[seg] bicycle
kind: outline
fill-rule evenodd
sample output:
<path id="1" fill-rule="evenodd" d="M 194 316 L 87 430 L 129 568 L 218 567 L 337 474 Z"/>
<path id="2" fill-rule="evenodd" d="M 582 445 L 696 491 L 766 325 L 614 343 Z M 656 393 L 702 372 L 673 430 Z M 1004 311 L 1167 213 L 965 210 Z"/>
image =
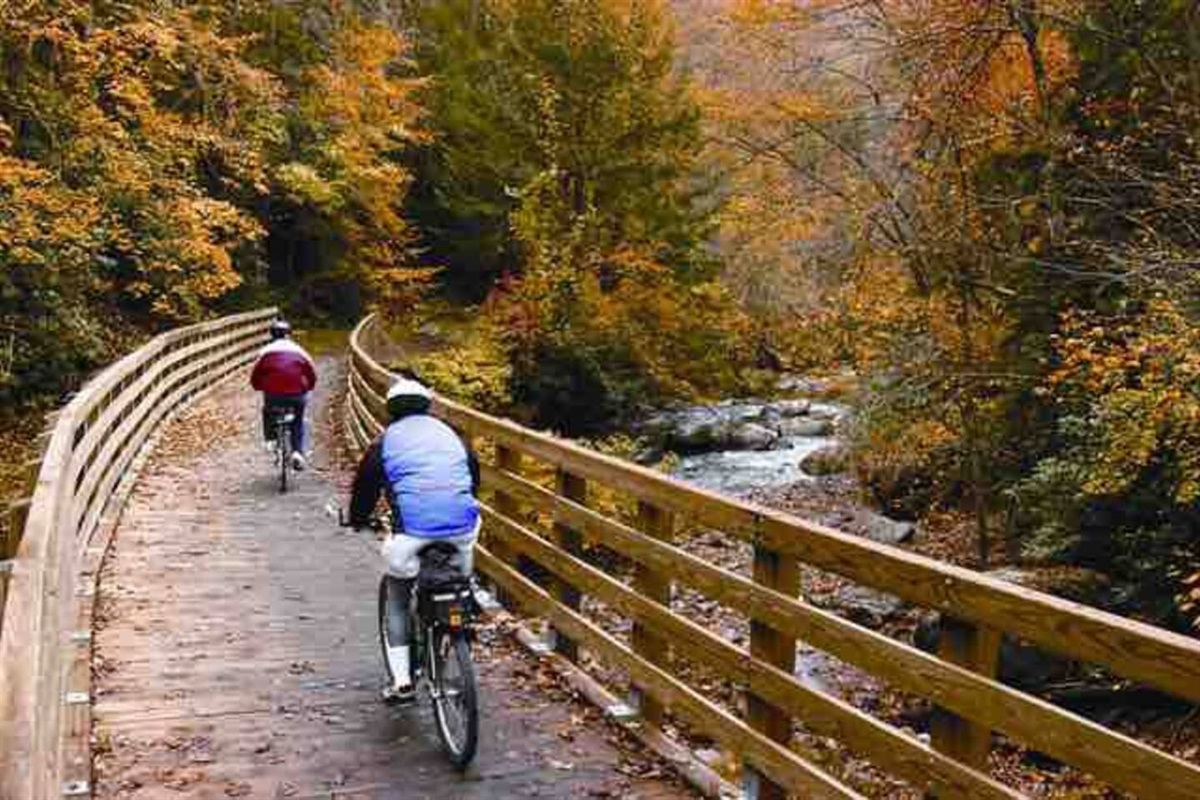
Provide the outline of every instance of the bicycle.
<path id="1" fill-rule="evenodd" d="M 280 471 L 280 493 L 286 493 L 289 485 L 289 471 L 292 467 L 292 427 L 296 422 L 296 416 L 294 412 L 286 409 L 276 409 L 273 413 L 273 426 L 275 435 L 274 444 L 274 451 Z"/>
<path id="2" fill-rule="evenodd" d="M 472 625 L 479 613 L 469 578 L 462 576 L 454 565 L 457 554 L 455 547 L 432 540 L 419 554 L 420 567 L 415 590 L 410 597 L 409 620 L 417 623 L 410 626 L 411 680 L 418 693 L 427 695 L 432 703 L 437 734 L 453 765 L 464 771 L 473 760 L 477 750 L 479 730 L 478 685 L 471 651 Z M 378 623 L 382 658 L 389 685 L 396 683 L 389 661 L 388 590 L 389 580 L 386 574 L 380 580 L 378 595 Z M 377 532 L 389 530 L 385 520 L 373 517 L 370 527 Z M 349 526 L 339 508 L 339 525 Z"/>

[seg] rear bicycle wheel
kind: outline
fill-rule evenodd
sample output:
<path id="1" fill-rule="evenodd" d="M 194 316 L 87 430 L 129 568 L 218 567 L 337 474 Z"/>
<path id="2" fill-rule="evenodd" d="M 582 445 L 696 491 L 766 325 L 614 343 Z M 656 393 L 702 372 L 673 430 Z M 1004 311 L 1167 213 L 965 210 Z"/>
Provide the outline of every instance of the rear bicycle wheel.
<path id="1" fill-rule="evenodd" d="M 286 493 L 288 489 L 288 476 L 291 458 L 291 438 L 290 425 L 281 422 L 277 427 L 276 433 L 277 439 L 277 450 L 279 454 L 280 468 L 280 493 Z"/>
<path id="2" fill-rule="evenodd" d="M 438 735 L 453 765 L 460 770 L 465 770 L 473 760 L 477 750 L 479 726 L 477 681 L 466 632 L 443 632 L 436 633 L 430 644 L 433 666 L 433 700 L 435 721 Z"/>

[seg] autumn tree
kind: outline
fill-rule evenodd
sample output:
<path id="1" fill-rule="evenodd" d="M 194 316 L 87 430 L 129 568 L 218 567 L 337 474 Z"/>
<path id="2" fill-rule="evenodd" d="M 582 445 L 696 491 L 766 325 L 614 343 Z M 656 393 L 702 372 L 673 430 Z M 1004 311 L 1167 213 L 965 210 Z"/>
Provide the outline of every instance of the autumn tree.
<path id="1" fill-rule="evenodd" d="M 685 76 L 677 70 L 670 14 L 658 0 L 485 0 L 481 2 L 418 3 L 417 63 L 429 84 L 422 96 L 429 113 L 431 143 L 419 156 L 410 210 L 423 235 L 428 263 L 446 268 L 446 286 L 461 298 L 487 298 L 486 310 L 510 362 L 511 397 L 535 422 L 578 434 L 603 430 L 647 404 L 733 386 L 745 362 L 738 315 L 726 293 L 711 281 L 716 263 L 707 248 L 711 203 L 698 161 L 701 145 L 698 111 Z"/>
<path id="2" fill-rule="evenodd" d="M 28 4 L 21 15 L 6 15 L 0 23 L 0 47 L 8 66 L 0 83 L 0 213 L 5 220 L 2 262 L 10 361 L 6 370 L 9 398 L 18 401 L 70 385 L 77 373 L 110 349 L 123 331 L 117 319 L 136 325 L 192 319 L 239 284 L 244 266 L 253 262 L 261 231 L 252 214 L 231 197 L 257 195 L 267 170 L 259 153 L 277 126 L 277 88 L 270 76 L 239 61 L 239 43 L 223 38 L 185 10 L 150 15 L 127 6 L 94 9 L 87 3 Z"/>
<path id="3" fill-rule="evenodd" d="M 28 2 L 0 19 L 0 51 L 7 67 L 0 79 L 0 350 L 0 386 L 9 407 L 72 386 L 83 372 L 147 329 L 193 320 L 215 311 L 272 298 L 304 312 L 333 309 L 354 315 L 367 300 L 409 303 L 429 274 L 409 269 L 411 234 L 400 213 L 408 183 L 401 152 L 418 138 L 411 81 L 402 75 L 404 46 L 397 33 L 348 4 L 196 3 L 183 7 L 150 3 Z"/>
<path id="4" fill-rule="evenodd" d="M 481 298 L 504 272 L 519 272 L 524 254 L 509 222 L 525 189 L 553 170 L 561 197 L 574 215 L 593 214 L 590 230 L 597 246 L 638 245 L 680 271 L 702 272 L 706 262 L 699 246 L 706 232 L 705 208 L 693 199 L 700 187 L 692 170 L 698 148 L 698 113 L 674 67 L 674 48 L 669 17 L 657 0 L 573 0 L 566 4 L 544 0 L 456 0 L 452 2 L 421 4 L 416 49 L 418 67 L 430 79 L 425 98 L 433 144 L 421 154 L 410 210 L 421 227 L 430 263 L 446 267 L 449 286 L 465 297 Z"/>
<path id="5" fill-rule="evenodd" d="M 727 235 L 769 268 L 750 280 L 802 285 L 810 296 L 788 304 L 800 314 L 791 329 L 798 340 L 834 343 L 816 356 L 849 361 L 870 377 L 856 428 L 860 474 L 876 499 L 898 513 L 916 514 L 936 504 L 971 509 L 980 535 L 979 560 L 985 564 L 1002 532 L 1011 558 L 1052 558 L 1102 569 L 1114 577 L 1133 604 L 1162 619 L 1194 553 L 1195 521 L 1189 514 L 1188 344 L 1196 307 L 1193 233 L 1197 16 L 1193 4 L 1166 2 L 993 0 L 987 2 L 767 3 L 734 0 L 721 4 L 722 23 L 696 39 L 700 47 L 717 40 L 707 113 L 735 192 L 729 207 L 753 212 L 725 219 Z M 766 180 L 779 215 L 758 214 L 754 183 Z M 790 249 L 771 245 L 776 231 L 792 242 Z M 750 175 L 750 191 L 739 190 L 738 175 Z"/>

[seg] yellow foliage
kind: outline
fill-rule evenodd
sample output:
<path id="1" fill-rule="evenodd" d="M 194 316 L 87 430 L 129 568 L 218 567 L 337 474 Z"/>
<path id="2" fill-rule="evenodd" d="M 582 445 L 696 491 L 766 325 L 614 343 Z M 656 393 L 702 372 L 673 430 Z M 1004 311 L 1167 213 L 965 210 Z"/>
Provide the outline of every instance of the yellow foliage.
<path id="1" fill-rule="evenodd" d="M 1127 490 L 1149 470 L 1167 465 L 1163 476 L 1176 502 L 1183 506 L 1200 500 L 1200 330 L 1177 305 L 1164 299 L 1150 302 L 1142 313 L 1124 318 L 1103 320 L 1090 314 L 1068 313 L 1056 346 L 1062 364 L 1048 377 L 1048 384 L 1064 404 L 1082 407 L 1089 432 L 1085 443 L 1091 458 L 1083 488 L 1093 496 L 1116 496 Z"/>

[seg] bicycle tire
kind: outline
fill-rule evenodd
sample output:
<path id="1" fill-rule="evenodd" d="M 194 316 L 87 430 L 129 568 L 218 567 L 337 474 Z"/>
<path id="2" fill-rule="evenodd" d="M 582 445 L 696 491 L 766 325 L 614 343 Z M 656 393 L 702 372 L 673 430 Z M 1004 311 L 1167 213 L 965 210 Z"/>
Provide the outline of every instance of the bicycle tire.
<path id="1" fill-rule="evenodd" d="M 387 587 L 388 579 L 385 575 L 379 582 L 378 601 L 378 626 L 382 660 L 387 677 L 387 686 L 395 686 L 395 677 L 392 671 L 388 655 L 389 642 L 387 628 Z"/>
<path id="2" fill-rule="evenodd" d="M 470 765 L 476 755 L 479 729 L 478 690 L 475 671 L 467 635 L 463 631 L 451 632 L 442 631 L 438 634 L 436 642 L 430 642 L 431 659 L 434 663 L 435 690 L 432 694 L 436 729 L 439 737 L 454 767 L 462 772 Z M 446 668 L 448 664 L 453 664 L 459 675 L 461 685 L 457 687 L 456 702 L 461 708 L 463 727 L 461 736 L 449 730 L 447 688 L 445 684 Z"/>
<path id="3" fill-rule="evenodd" d="M 277 427 L 276 433 L 277 437 L 277 446 L 280 458 L 280 493 L 286 493 L 288 489 L 288 475 L 291 457 L 291 434 L 290 425 L 281 422 Z"/>

